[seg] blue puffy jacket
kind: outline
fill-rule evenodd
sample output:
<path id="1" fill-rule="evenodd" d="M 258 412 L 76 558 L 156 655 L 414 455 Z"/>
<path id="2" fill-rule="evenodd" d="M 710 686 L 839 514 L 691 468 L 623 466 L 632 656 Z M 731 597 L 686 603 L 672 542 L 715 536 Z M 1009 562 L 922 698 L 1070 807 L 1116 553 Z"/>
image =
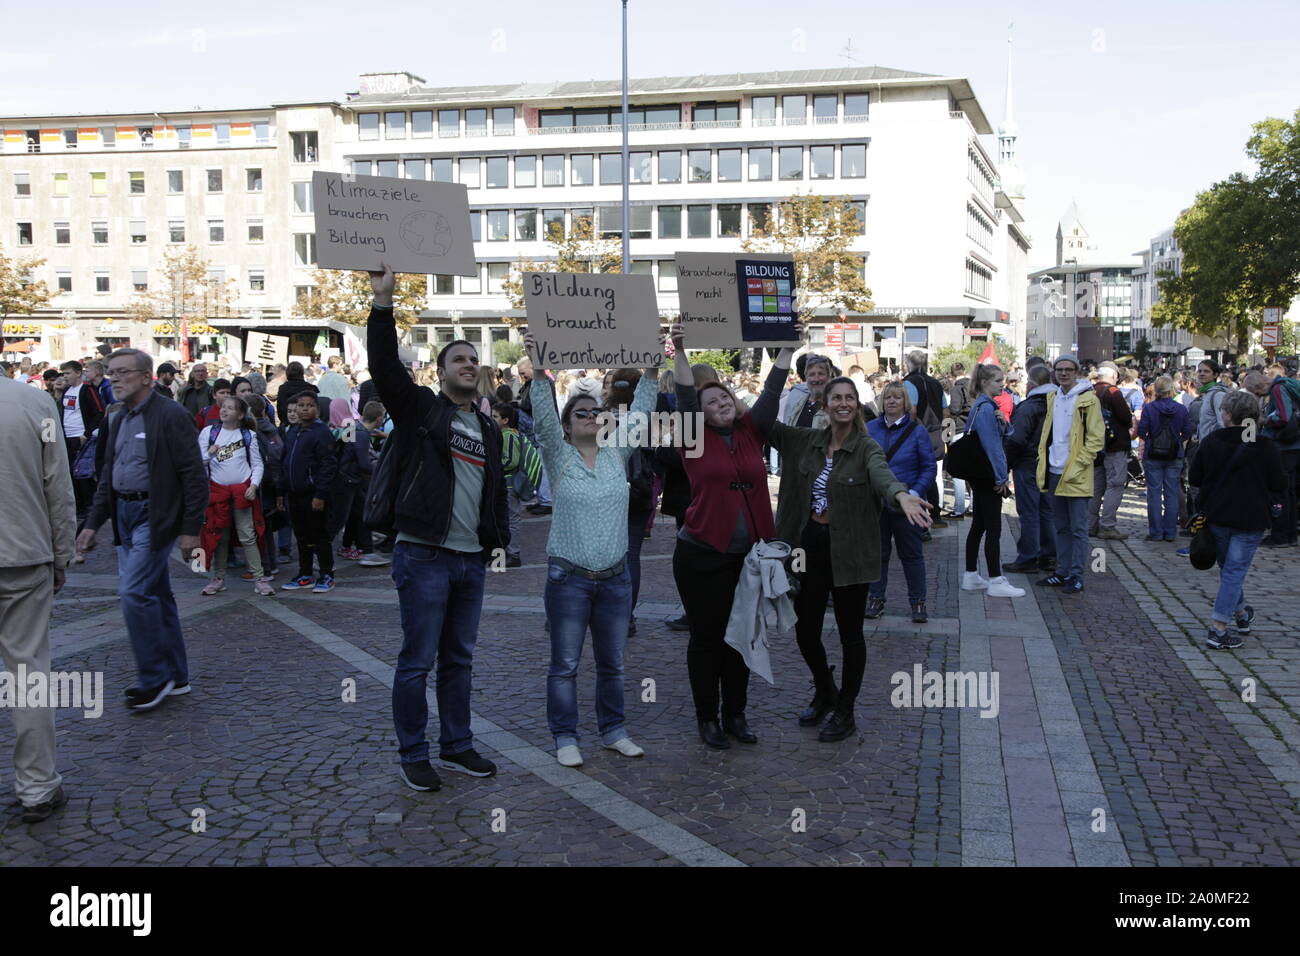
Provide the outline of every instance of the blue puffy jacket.
<path id="1" fill-rule="evenodd" d="M 889 458 L 889 465 L 892 472 L 899 481 L 905 484 L 913 495 L 924 498 L 928 487 L 934 482 L 936 474 L 936 463 L 930 438 L 926 428 L 918 423 L 904 440 L 904 444 Z M 867 422 L 868 433 L 888 456 L 912 418 L 903 418 L 897 427 L 889 428 L 883 416 Z"/>

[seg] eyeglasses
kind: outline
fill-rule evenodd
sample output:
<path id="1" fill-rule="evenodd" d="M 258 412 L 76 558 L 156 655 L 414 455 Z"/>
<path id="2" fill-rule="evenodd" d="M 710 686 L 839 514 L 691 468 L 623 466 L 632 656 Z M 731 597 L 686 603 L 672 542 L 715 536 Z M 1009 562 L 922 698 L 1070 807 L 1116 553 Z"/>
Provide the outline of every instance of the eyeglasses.
<path id="1" fill-rule="evenodd" d="M 133 374 L 144 372 L 140 369 L 122 369 L 109 369 L 106 373 L 106 377 L 110 379 L 114 379 Z"/>
<path id="2" fill-rule="evenodd" d="M 593 408 L 591 409 L 579 409 L 572 412 L 573 417 L 584 420 L 595 418 L 608 410 L 604 408 Z"/>
<path id="3" fill-rule="evenodd" d="M 1077 373 L 1077 368 L 1073 366 L 1058 366 L 1053 368 L 1056 373 L 1066 372 L 1073 374 Z"/>

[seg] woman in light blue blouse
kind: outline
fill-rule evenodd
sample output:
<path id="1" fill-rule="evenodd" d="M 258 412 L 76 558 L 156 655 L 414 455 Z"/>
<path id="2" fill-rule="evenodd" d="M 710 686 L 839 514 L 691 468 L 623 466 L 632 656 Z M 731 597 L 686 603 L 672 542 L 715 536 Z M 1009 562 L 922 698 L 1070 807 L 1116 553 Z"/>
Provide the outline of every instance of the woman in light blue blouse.
<path id="1" fill-rule="evenodd" d="M 535 429 L 553 497 L 553 518 L 547 546 L 548 570 L 545 597 L 552 651 L 547 681 L 547 714 L 559 764 L 572 767 L 583 763 L 578 746 L 576 676 L 586 632 L 590 628 L 597 674 L 596 708 L 598 727 L 603 745 L 631 758 L 645 753 L 629 737 L 624 720 L 623 657 L 632 610 L 632 581 L 626 561 L 629 493 L 626 467 L 634 445 L 618 436 L 602 437 L 602 427 L 608 419 L 596 398 L 581 393 L 568 400 L 558 415 L 551 382 L 533 336 L 527 335 L 524 340 L 534 365 L 532 400 Z M 651 369 L 638 383 L 630 412 L 646 415 L 654 409 L 657 396 L 657 370 Z"/>

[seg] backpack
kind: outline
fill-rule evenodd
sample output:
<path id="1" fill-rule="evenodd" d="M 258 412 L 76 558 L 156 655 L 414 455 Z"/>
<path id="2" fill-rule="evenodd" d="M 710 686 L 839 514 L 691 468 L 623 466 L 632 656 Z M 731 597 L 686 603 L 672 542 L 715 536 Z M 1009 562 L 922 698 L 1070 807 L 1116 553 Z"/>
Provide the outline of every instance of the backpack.
<path id="1" fill-rule="evenodd" d="M 520 465 L 511 479 L 513 491 L 520 501 L 529 501 L 535 497 L 541 481 L 542 463 L 540 452 L 534 440 L 520 430 L 518 437 L 520 444 Z"/>
<path id="2" fill-rule="evenodd" d="M 1153 406 L 1152 411 L 1156 413 L 1160 419 L 1157 428 L 1147 439 L 1147 457 L 1152 460 L 1161 461 L 1175 461 L 1178 456 L 1179 443 L 1172 426 L 1172 420 L 1163 416 Z"/>
<path id="3" fill-rule="evenodd" d="M 1280 414 L 1285 412 L 1283 401 L 1285 393 L 1289 392 L 1290 404 L 1290 413 L 1285 424 L 1278 429 L 1275 439 L 1282 444 L 1292 444 L 1300 439 L 1300 380 L 1283 377 L 1281 384 L 1276 384 L 1269 390 L 1274 406 Z M 1280 390 L 1275 397 L 1273 393 Z"/>
<path id="4" fill-rule="evenodd" d="M 1108 408 L 1104 399 L 1110 396 L 1109 388 L 1099 403 L 1104 430 L 1104 439 L 1103 448 L 1095 455 L 1094 464 L 1097 468 L 1103 465 L 1107 446 L 1117 438 L 1112 422 L 1113 412 Z"/>
<path id="5" fill-rule="evenodd" d="M 629 485 L 629 515 L 646 513 L 653 508 L 653 485 L 654 479 L 653 464 L 646 449 L 636 448 L 630 455 L 626 466 Z"/>
<path id="6" fill-rule="evenodd" d="M 245 451 L 246 459 L 251 472 L 251 447 L 252 435 L 242 424 L 239 430 Z M 209 429 L 208 446 L 210 457 L 218 435 L 223 426 L 218 422 Z M 211 479 L 211 464 L 210 459 L 207 465 L 209 478 Z"/>

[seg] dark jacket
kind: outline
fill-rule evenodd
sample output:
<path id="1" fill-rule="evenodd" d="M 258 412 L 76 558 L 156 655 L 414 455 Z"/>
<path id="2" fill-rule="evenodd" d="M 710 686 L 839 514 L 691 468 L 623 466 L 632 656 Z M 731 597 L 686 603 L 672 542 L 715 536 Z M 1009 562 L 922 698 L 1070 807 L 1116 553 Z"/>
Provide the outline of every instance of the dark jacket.
<path id="1" fill-rule="evenodd" d="M 896 428 L 888 428 L 883 417 L 868 422 L 867 429 L 868 434 L 886 454 L 889 466 L 895 477 L 906 485 L 913 494 L 924 498 L 926 490 L 935 480 L 936 468 L 932 445 L 925 429 L 918 423 L 912 428 L 906 439 L 900 439 L 902 432 L 908 428 L 908 422 L 916 420 L 909 416 Z M 895 443 L 900 441 L 902 445 L 889 457 Z"/>
<path id="2" fill-rule="evenodd" d="M 319 391 L 315 385 L 303 380 L 287 380 L 281 385 L 277 394 L 276 405 L 277 418 L 280 423 L 288 423 L 287 405 L 303 392 L 310 392 L 319 396 Z M 321 420 L 328 421 L 329 416 L 328 400 L 325 405 L 324 413 L 320 415 Z"/>
<path id="3" fill-rule="evenodd" d="M 201 388 L 197 388 L 187 382 L 181 388 L 176 398 L 177 402 L 189 412 L 192 421 L 194 416 L 201 410 L 211 404 L 213 400 L 213 391 L 211 382 L 205 382 Z"/>
<path id="4" fill-rule="evenodd" d="M 948 416 L 953 419 L 958 430 L 964 431 L 967 421 L 967 417 L 973 405 L 973 400 L 970 387 L 971 381 L 969 377 L 963 377 L 954 382 L 950 393 L 949 406 L 947 410 Z"/>
<path id="5" fill-rule="evenodd" d="M 1132 411 L 1127 400 L 1117 386 L 1099 382 L 1094 387 L 1101 405 L 1103 421 L 1109 418 L 1109 433 L 1103 449 L 1104 453 L 1128 452 L 1131 446 L 1130 434 L 1133 423 Z"/>
<path id="6" fill-rule="evenodd" d="M 358 400 L 357 409 L 359 413 L 364 413 L 366 404 L 371 401 L 379 401 L 378 389 L 372 377 L 361 383 L 358 389 Z"/>
<path id="7" fill-rule="evenodd" d="M 370 370 L 382 403 L 395 425 L 388 440 L 400 443 L 388 453 L 401 455 L 395 507 L 395 529 L 425 540 L 444 541 L 450 526 L 455 490 L 455 477 L 450 448 L 452 418 L 458 409 L 445 395 L 414 383 L 399 359 L 394 314 L 391 308 L 372 307 L 366 328 Z M 486 558 L 495 548 L 505 548 L 509 541 L 507 491 L 502 462 L 502 437 L 494 419 L 477 411 L 486 454 L 478 533 Z M 427 435 L 421 440 L 416 431 L 427 427 Z"/>
<path id="8" fill-rule="evenodd" d="M 918 371 L 907 375 L 902 381 L 911 383 L 915 389 L 918 397 L 914 407 L 914 414 L 920 424 L 928 428 L 926 420 L 928 412 L 933 412 L 935 422 L 939 423 L 929 430 L 929 434 L 936 435 L 942 431 L 946 410 L 943 405 L 944 391 L 939 380 L 922 372 Z M 936 459 L 943 459 L 945 455 L 943 443 L 932 437 L 932 445 L 936 450 Z"/>
<path id="9" fill-rule="evenodd" d="M 197 441 L 192 419 L 179 404 L 151 395 L 143 412 L 147 455 L 150 467 L 149 500 L 150 547 L 157 550 L 181 535 L 198 535 L 208 501 L 208 476 Z M 111 518 L 114 526 L 114 544 L 121 545 L 116 514 L 116 494 L 112 491 L 113 460 L 118 430 L 124 417 L 122 407 L 115 406 L 103 443 L 104 451 L 99 483 L 85 526 L 96 529 Z"/>
<path id="10" fill-rule="evenodd" d="M 1196 427 L 1188 412 L 1188 408 L 1173 398 L 1164 397 L 1146 404 L 1143 408 L 1138 427 L 1138 437 L 1143 439 L 1142 456 L 1143 460 L 1149 460 L 1149 446 L 1152 437 L 1168 423 L 1172 429 L 1178 446 L 1177 461 L 1185 456 L 1186 443 L 1196 432 Z"/>
<path id="11" fill-rule="evenodd" d="M 681 450 L 673 447 L 662 446 L 655 449 L 654 456 L 656 470 L 663 478 L 662 495 L 660 509 L 662 513 L 683 520 L 692 500 L 690 481 L 682 462 Z"/>
<path id="12" fill-rule="evenodd" d="M 100 427 L 105 413 L 105 405 L 99 391 L 93 384 L 83 383 L 77 394 L 77 405 L 82 417 L 84 428 L 84 435 L 88 438 L 94 430 Z M 60 400 L 61 410 L 66 411 L 66 401 Z M 62 421 L 62 413 L 60 419 Z"/>
<path id="13" fill-rule="evenodd" d="M 335 441 L 328 425 L 317 419 L 307 426 L 297 424 L 288 428 L 285 435 L 285 445 L 282 457 L 281 485 L 286 492 L 310 493 L 316 498 L 327 500 L 330 487 L 338 470 L 338 462 L 335 451 Z"/>
<path id="14" fill-rule="evenodd" d="M 1008 466 L 1012 469 L 1023 467 L 1036 468 L 1041 433 L 1046 414 L 1046 396 L 1056 388 L 1049 383 L 1035 388 L 1014 408 L 1011 419 L 1011 433 L 1006 437 L 1005 448 Z"/>
<path id="15" fill-rule="evenodd" d="M 268 419 L 257 419 L 255 428 L 259 441 L 259 449 L 261 453 L 264 467 L 264 473 L 262 485 L 263 489 L 279 493 L 281 484 L 281 471 L 284 447 L 284 441 L 281 432 Z"/>
<path id="16" fill-rule="evenodd" d="M 370 432 L 359 422 L 355 422 L 353 442 L 339 440 L 338 467 L 338 479 L 350 485 L 358 485 L 368 481 L 373 471 L 370 448 Z"/>
<path id="17" fill-rule="evenodd" d="M 1211 524 L 1243 531 L 1263 531 L 1272 527 L 1271 504 L 1285 493 L 1286 479 L 1277 445 L 1268 439 L 1242 443 L 1242 426 L 1219 428 L 1203 440 L 1189 467 L 1188 483 L 1201 491 L 1196 504 Z"/>

